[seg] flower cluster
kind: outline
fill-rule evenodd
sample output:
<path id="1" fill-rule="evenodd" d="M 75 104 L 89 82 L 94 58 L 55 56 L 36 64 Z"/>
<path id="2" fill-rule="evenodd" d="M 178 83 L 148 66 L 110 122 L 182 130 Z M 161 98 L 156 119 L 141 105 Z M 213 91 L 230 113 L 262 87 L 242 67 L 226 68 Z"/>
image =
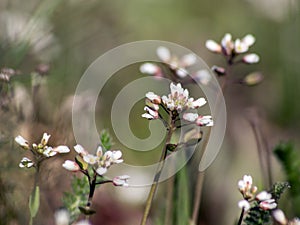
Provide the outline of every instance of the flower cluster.
<path id="1" fill-rule="evenodd" d="M 47 145 L 49 139 L 51 135 L 44 133 L 42 138 L 39 144 L 32 143 L 34 144 L 30 145 L 28 141 L 21 136 L 20 135 L 16 137 L 15 136 L 15 140 L 19 145 L 21 147 L 25 150 L 30 150 L 33 154 L 35 158 L 35 160 L 34 161 L 24 156 L 19 165 L 19 167 L 24 168 L 29 168 L 34 166 L 38 163 L 47 158 L 54 156 L 59 153 L 68 153 L 70 150 L 67 146 L 63 145 L 58 146 L 53 148 L 53 147 Z"/>
<path id="2" fill-rule="evenodd" d="M 228 62 L 233 63 L 236 56 L 240 54 L 248 52 L 249 48 L 255 43 L 255 38 L 253 35 L 249 34 L 244 37 L 241 39 L 236 39 L 234 42 L 232 39 L 232 35 L 228 33 L 222 38 L 221 43 L 222 44 L 219 44 L 212 40 L 207 40 L 206 43 L 206 47 L 212 52 L 224 55 L 228 60 Z M 257 54 L 253 53 L 249 53 L 249 54 L 244 55 L 242 59 L 242 62 L 249 64 L 251 64 L 259 62 L 259 57 Z"/>
<path id="3" fill-rule="evenodd" d="M 171 82 L 170 87 L 171 93 L 167 96 L 163 96 L 161 97 L 152 92 L 148 92 L 146 95 L 146 105 L 144 109 L 147 112 L 141 116 L 150 120 L 162 118 L 159 112 L 159 105 L 168 112 L 172 112 L 174 116 L 179 113 L 183 113 L 183 119 L 189 122 L 194 122 L 200 126 L 212 126 L 213 122 L 211 116 L 203 116 L 196 113 L 185 112 L 190 109 L 196 109 L 206 104 L 206 99 L 202 98 L 195 100 L 189 97 L 189 92 L 187 89 L 183 89 L 180 83 L 176 85 Z"/>
<path id="4" fill-rule="evenodd" d="M 256 195 L 257 190 L 257 186 L 252 186 L 253 182 L 252 177 L 249 175 L 244 175 L 242 180 L 238 180 L 238 188 L 241 193 L 242 194 L 244 199 L 238 202 L 238 206 L 245 211 L 248 211 L 251 207 L 250 203 L 255 201 L 261 209 L 266 210 L 272 210 L 276 208 L 277 206 L 276 200 L 272 198 L 272 194 L 268 193 L 267 191 L 263 191 L 257 194 Z"/>
<path id="5" fill-rule="evenodd" d="M 215 53 L 221 54 L 225 57 L 227 64 L 228 68 L 226 69 L 222 67 L 218 66 L 213 66 L 212 69 L 216 74 L 220 76 L 227 75 L 227 73 L 231 73 L 228 70 L 229 67 L 238 63 L 253 64 L 259 62 L 260 58 L 257 54 L 253 53 L 247 53 L 249 49 L 255 42 L 255 38 L 252 34 L 248 34 L 241 39 L 232 40 L 232 35 L 227 32 L 222 39 L 220 44 L 212 40 L 207 40 L 206 45 L 207 49 Z M 259 72 L 253 72 L 244 77 L 244 78 L 238 82 L 250 86 L 255 85 L 261 82 L 264 76 Z"/>
<path id="6" fill-rule="evenodd" d="M 96 155 L 91 154 L 82 147 L 81 145 L 77 144 L 74 148 L 78 155 L 75 157 L 75 161 L 67 160 L 63 163 L 63 167 L 68 170 L 74 172 L 80 171 L 87 175 L 89 173 L 88 169 L 89 165 L 91 166 L 93 171 L 98 175 L 103 176 L 107 171 L 110 166 L 114 164 L 118 164 L 123 162 L 122 156 L 122 152 L 119 150 L 110 151 L 110 150 L 104 152 L 102 147 L 100 145 L 97 149 Z M 127 182 L 130 177 L 126 175 L 122 175 L 124 176 L 119 176 L 114 178 L 111 182 L 116 186 L 128 186 Z"/>
<path id="7" fill-rule="evenodd" d="M 196 55 L 192 53 L 184 55 L 180 58 L 175 55 L 171 53 L 169 49 L 163 46 L 157 47 L 156 53 L 158 57 L 168 68 L 171 72 L 171 79 L 176 80 L 186 80 L 191 81 L 192 79 L 188 76 L 189 72 L 187 71 L 188 67 L 192 66 L 196 63 L 197 59 Z M 141 65 L 140 70 L 143 73 L 152 75 L 158 78 L 166 76 L 161 67 L 153 63 L 145 63 Z M 211 79 L 211 75 L 205 70 L 200 70 L 195 73 L 191 74 L 191 77 L 197 82 L 199 82 L 205 85 L 208 84 Z"/>

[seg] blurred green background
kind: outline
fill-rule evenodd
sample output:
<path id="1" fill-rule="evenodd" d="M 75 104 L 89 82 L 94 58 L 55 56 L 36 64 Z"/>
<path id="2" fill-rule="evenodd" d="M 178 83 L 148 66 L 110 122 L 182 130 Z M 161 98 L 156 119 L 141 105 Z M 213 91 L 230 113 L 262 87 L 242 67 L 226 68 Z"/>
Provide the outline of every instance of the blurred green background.
<path id="1" fill-rule="evenodd" d="M 7 219 L 0 224 L 26 224 L 28 219 L 27 208 L 27 201 L 32 182 L 32 172 L 19 169 L 17 165 L 24 153 L 13 144 L 13 137 L 21 133 L 31 141 L 37 141 L 45 130 L 53 135 L 53 145 L 64 142 L 70 146 L 75 145 L 72 132 L 71 115 L 72 98 L 79 80 L 86 69 L 98 56 L 115 47 L 128 42 L 153 39 L 174 42 L 190 49 L 205 60 L 208 65 L 223 65 L 224 61 L 220 57 L 209 52 L 205 47 L 205 41 L 210 38 L 219 42 L 225 33 L 230 32 L 234 38 L 240 38 L 249 33 L 253 34 L 257 40 L 251 50 L 261 56 L 260 64 L 248 66 L 238 66 L 234 71 L 234 76 L 241 77 L 252 71 L 261 71 L 265 78 L 262 84 L 254 87 L 230 86 L 225 94 L 228 117 L 227 134 L 221 151 L 214 163 L 207 171 L 200 217 L 200 224 L 232 224 L 239 214 L 237 202 L 240 198 L 237 188 L 237 181 L 245 174 L 252 174 L 257 185 L 262 186 L 263 182 L 261 177 L 255 140 L 247 119 L 247 109 L 254 109 L 258 112 L 259 124 L 271 149 L 281 140 L 291 140 L 299 147 L 299 126 L 300 106 L 298 96 L 300 84 L 300 21 L 299 0 L 222 0 L 199 1 L 193 0 L 180 1 L 136 0 L 121 1 L 71 0 L 67 1 L 49 0 L 40 1 L 34 0 L 0 0 L 0 66 L 13 68 L 21 71 L 21 75 L 12 77 L 9 87 L 14 93 L 8 97 L 2 87 L 1 99 L 0 132 L 1 147 L 0 152 L 0 185 L 1 189 L 0 216 Z M 95 224 L 138 224 L 145 192 L 136 189 L 136 200 L 132 200 L 126 191 L 121 195 L 102 198 L 100 192 L 98 205 L 102 210 L 101 217 L 104 222 Z M 68 184 L 58 182 L 68 173 L 57 168 L 63 159 L 57 162 L 48 163 L 45 173 L 44 203 L 39 214 L 42 224 L 53 224 L 52 214 L 61 204 L 60 199 L 62 191 L 67 191 Z M 121 88 L 129 82 L 144 75 L 139 72 L 137 64 L 123 70 L 107 83 L 101 94 L 97 117 L 99 129 L 106 128 L 114 135 L 110 125 L 110 108 L 113 100 Z M 146 129 L 148 122 L 138 118 L 142 112 L 143 101 L 134 108 L 131 124 L 139 132 L 133 132 L 140 137 L 147 137 L 150 132 Z M 49 76 L 42 76 L 46 83 L 39 83 L 39 89 L 35 89 L 30 75 L 40 63 L 50 64 Z M 115 146 L 125 150 L 125 160 L 139 164 L 140 157 L 151 162 L 156 161 L 156 154 L 149 153 L 146 157 L 139 153 L 134 153 L 124 147 L 115 137 Z M 276 159 L 272 157 L 274 178 L 280 180 L 284 179 L 281 168 Z M 121 221 L 114 221 L 111 217 L 109 210 L 105 211 L 107 205 L 119 208 Z"/>

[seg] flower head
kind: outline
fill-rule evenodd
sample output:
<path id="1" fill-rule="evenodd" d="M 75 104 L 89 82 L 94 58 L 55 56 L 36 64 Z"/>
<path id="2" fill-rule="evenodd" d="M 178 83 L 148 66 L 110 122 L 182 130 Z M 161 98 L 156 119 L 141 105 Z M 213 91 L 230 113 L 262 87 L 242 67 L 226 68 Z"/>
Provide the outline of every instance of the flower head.
<path id="1" fill-rule="evenodd" d="M 238 182 L 238 186 L 239 190 L 242 194 L 244 198 L 244 199 L 248 199 L 252 198 L 255 193 L 256 193 L 257 189 L 257 187 L 255 186 L 252 187 L 252 183 L 253 181 L 251 176 L 249 175 L 244 175 L 242 180 L 239 180 Z"/>
<path id="2" fill-rule="evenodd" d="M 24 156 L 19 164 L 19 167 L 22 168 L 30 168 L 34 166 L 34 164 L 29 158 L 25 157 Z"/>
<path id="3" fill-rule="evenodd" d="M 129 178 L 131 178 L 127 175 L 121 175 L 123 176 L 118 176 L 113 179 L 113 184 L 116 186 L 123 186 L 127 187 L 129 186 L 128 181 Z"/>
<path id="4" fill-rule="evenodd" d="M 27 140 L 22 137 L 23 136 L 17 135 L 19 136 L 15 137 L 15 140 L 22 148 L 27 150 L 28 148 L 29 150 L 29 144 Z"/>

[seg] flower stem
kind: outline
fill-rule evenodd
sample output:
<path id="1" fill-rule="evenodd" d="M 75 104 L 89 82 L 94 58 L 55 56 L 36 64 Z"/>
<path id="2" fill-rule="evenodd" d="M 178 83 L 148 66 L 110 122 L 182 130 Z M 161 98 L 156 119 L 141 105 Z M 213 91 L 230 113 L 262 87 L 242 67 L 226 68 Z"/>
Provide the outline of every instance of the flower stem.
<path id="1" fill-rule="evenodd" d="M 174 125 L 172 121 L 172 117 L 170 114 L 170 119 L 169 124 L 172 124 L 170 125 L 170 129 L 168 129 L 168 131 L 165 143 L 161 156 L 159 160 L 159 164 L 155 175 L 153 183 L 151 186 L 150 191 L 148 195 L 145 208 L 141 222 L 141 225 L 146 225 L 147 219 L 149 215 L 152 204 L 154 198 L 155 192 L 156 192 L 160 176 L 164 166 L 164 162 L 167 155 L 167 144 L 170 142 L 174 128 Z"/>
<path id="2" fill-rule="evenodd" d="M 244 215 L 244 211 L 245 211 L 243 207 L 242 209 L 239 220 L 237 225 L 241 225 L 243 220 Z"/>

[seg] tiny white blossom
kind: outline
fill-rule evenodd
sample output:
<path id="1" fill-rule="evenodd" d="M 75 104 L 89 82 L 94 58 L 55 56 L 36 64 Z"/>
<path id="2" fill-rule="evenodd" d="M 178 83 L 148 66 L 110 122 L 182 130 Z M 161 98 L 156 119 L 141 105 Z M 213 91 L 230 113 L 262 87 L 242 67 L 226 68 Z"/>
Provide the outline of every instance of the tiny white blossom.
<path id="1" fill-rule="evenodd" d="M 250 209 L 250 205 L 248 201 L 246 200 L 242 200 L 238 202 L 238 207 L 242 209 L 244 209 L 244 211 L 248 211 Z"/>
<path id="2" fill-rule="evenodd" d="M 52 147 L 50 147 L 46 146 L 43 150 L 42 153 L 44 156 L 49 157 L 55 156 L 58 152 L 54 151 Z"/>
<path id="3" fill-rule="evenodd" d="M 168 48 L 161 46 L 159 47 L 158 47 L 156 52 L 158 56 L 163 62 L 167 62 L 171 60 L 171 54 Z"/>
<path id="4" fill-rule="evenodd" d="M 246 43 L 242 42 L 240 39 L 236 39 L 235 42 L 235 44 L 234 49 L 236 53 L 244 53 L 248 51 L 249 47 Z"/>
<path id="5" fill-rule="evenodd" d="M 155 118 L 151 115 L 147 113 L 145 113 L 141 115 L 142 117 L 147 119 L 150 120 L 154 120 Z"/>
<path id="6" fill-rule="evenodd" d="M 202 116 L 201 115 L 197 118 L 196 123 L 198 126 L 213 126 L 213 121 L 211 116 L 210 115 Z"/>
<path id="7" fill-rule="evenodd" d="M 64 168 L 70 171 L 71 171 L 75 172 L 80 170 L 80 169 L 79 165 L 75 162 L 70 160 L 66 160 L 62 165 Z"/>
<path id="8" fill-rule="evenodd" d="M 102 176 L 104 174 L 107 172 L 107 168 L 105 167 L 98 167 L 96 170 L 97 173 Z"/>
<path id="9" fill-rule="evenodd" d="M 249 64 L 253 64 L 259 62 L 260 59 L 258 55 L 254 53 L 250 53 L 252 54 L 248 54 L 243 57 L 243 62 Z"/>
<path id="10" fill-rule="evenodd" d="M 83 160 L 87 163 L 91 165 L 95 164 L 97 162 L 98 158 L 97 156 L 90 154 L 86 154 L 88 155 L 83 155 Z"/>
<path id="11" fill-rule="evenodd" d="M 156 111 L 160 110 L 159 109 L 159 105 L 152 102 L 148 99 L 146 97 L 145 104 L 145 105 Z"/>
<path id="12" fill-rule="evenodd" d="M 160 67 L 152 63 L 145 63 L 140 66 L 140 70 L 143 74 L 144 73 L 157 76 L 158 77 L 162 77 L 163 75 Z"/>
<path id="13" fill-rule="evenodd" d="M 253 35 L 249 34 L 245 36 L 242 40 L 242 42 L 243 42 L 249 46 L 249 47 L 253 45 L 255 42 L 255 37 Z"/>
<path id="14" fill-rule="evenodd" d="M 200 70 L 198 71 L 194 74 L 193 79 L 197 81 L 198 82 L 199 82 L 204 85 L 207 85 L 209 83 L 212 78 L 208 71 L 206 70 Z"/>
<path id="15" fill-rule="evenodd" d="M 187 121 L 192 122 L 196 121 L 196 119 L 197 119 L 199 115 L 196 113 L 184 113 L 183 115 L 183 119 Z"/>
<path id="16" fill-rule="evenodd" d="M 159 116 L 158 112 L 154 110 L 153 111 L 150 107 L 146 106 L 145 105 L 144 110 L 155 119 L 157 119 Z"/>
<path id="17" fill-rule="evenodd" d="M 25 157 L 24 156 L 19 164 L 19 167 L 22 168 L 26 167 L 27 168 L 31 168 L 34 164 L 29 158 Z"/>
<path id="18" fill-rule="evenodd" d="M 60 209 L 56 211 L 54 215 L 55 220 L 55 224 L 58 225 L 69 225 L 70 220 L 70 216 L 68 210 L 64 209 Z"/>
<path id="19" fill-rule="evenodd" d="M 78 145 L 74 146 L 75 151 L 80 155 L 83 156 L 88 154 L 88 153 L 81 145 L 77 144 Z"/>
<path id="20" fill-rule="evenodd" d="M 50 134 L 44 133 L 42 138 L 41 143 L 43 146 L 47 145 L 48 141 L 51 136 Z"/>
<path id="21" fill-rule="evenodd" d="M 61 145 L 62 146 L 58 146 L 53 149 L 53 151 L 60 153 L 66 153 L 70 152 L 70 150 L 67 146 Z"/>
<path id="22" fill-rule="evenodd" d="M 27 140 L 22 137 L 23 136 L 17 135 L 19 136 L 15 137 L 15 141 L 23 148 L 25 149 L 29 149 L 29 144 Z"/>
<path id="23" fill-rule="evenodd" d="M 262 208 L 264 210 L 268 210 L 275 209 L 277 206 L 277 204 L 274 199 L 268 199 L 266 200 L 265 200 L 259 203 L 260 208 Z"/>
<path id="24" fill-rule="evenodd" d="M 128 181 L 129 178 L 131 178 L 127 175 L 121 175 L 123 176 L 118 176 L 113 179 L 113 184 L 116 186 L 123 186 L 127 187 L 129 186 Z"/>
<path id="25" fill-rule="evenodd" d="M 226 33 L 221 41 L 221 45 L 224 50 L 226 55 L 231 55 L 232 52 L 234 48 L 234 43 L 233 43 L 231 34 L 227 33 Z"/>
<path id="26" fill-rule="evenodd" d="M 156 104 L 160 104 L 161 102 L 161 97 L 152 92 L 148 92 L 147 94 L 146 92 L 146 98 L 150 100 L 152 103 Z"/>
<path id="27" fill-rule="evenodd" d="M 212 40 L 207 40 L 205 44 L 207 49 L 213 52 L 217 53 L 221 53 L 222 49 L 220 45 L 214 41 Z"/>
<path id="28" fill-rule="evenodd" d="M 265 191 L 264 191 L 260 192 L 260 193 L 256 195 L 256 199 L 260 201 L 268 200 L 272 198 L 272 195 L 269 193 Z"/>

